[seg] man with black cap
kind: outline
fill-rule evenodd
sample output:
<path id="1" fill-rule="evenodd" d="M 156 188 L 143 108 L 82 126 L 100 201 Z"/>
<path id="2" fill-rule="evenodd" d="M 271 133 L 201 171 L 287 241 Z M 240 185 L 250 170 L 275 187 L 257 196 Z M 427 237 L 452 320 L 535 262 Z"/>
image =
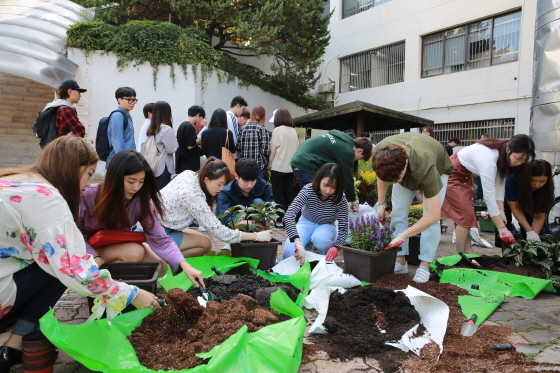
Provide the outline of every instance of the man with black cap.
<path id="1" fill-rule="evenodd" d="M 78 118 L 76 110 L 73 105 L 79 102 L 82 93 L 88 90 L 79 87 L 78 83 L 74 80 L 64 80 L 61 84 L 57 91 L 58 98 L 46 105 L 43 111 L 53 107 L 58 107 L 56 114 L 55 124 L 57 132 L 57 136 L 63 136 L 71 133 L 76 136 L 84 137 L 85 133 L 85 128 Z"/>

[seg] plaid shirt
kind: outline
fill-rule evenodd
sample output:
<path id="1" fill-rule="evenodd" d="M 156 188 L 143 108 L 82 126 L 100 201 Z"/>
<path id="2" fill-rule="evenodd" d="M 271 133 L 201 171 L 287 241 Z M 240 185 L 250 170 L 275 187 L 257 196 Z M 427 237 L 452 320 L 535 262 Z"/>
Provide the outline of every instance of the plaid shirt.
<path id="1" fill-rule="evenodd" d="M 58 110 L 57 109 L 55 124 L 57 128 L 57 135 L 62 136 L 72 132 L 77 136 L 84 137 L 85 133 L 85 129 L 83 125 L 78 118 L 75 108 L 68 106 L 60 106 Z"/>
<path id="2" fill-rule="evenodd" d="M 256 160 L 260 170 L 266 169 L 268 164 L 268 159 L 270 151 L 270 135 L 264 126 L 256 122 L 250 122 L 240 129 L 239 136 L 237 142 L 237 149 L 240 153 L 240 158 L 247 158 Z"/>

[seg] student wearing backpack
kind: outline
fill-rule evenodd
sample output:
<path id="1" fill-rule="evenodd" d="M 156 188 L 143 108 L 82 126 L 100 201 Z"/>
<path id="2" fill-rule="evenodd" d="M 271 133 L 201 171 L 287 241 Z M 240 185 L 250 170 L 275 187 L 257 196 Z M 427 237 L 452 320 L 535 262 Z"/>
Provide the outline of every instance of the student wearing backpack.
<path id="1" fill-rule="evenodd" d="M 148 139 L 142 147 L 142 154 L 144 155 L 146 151 L 150 152 L 150 150 L 145 148 L 149 145 L 155 145 L 155 149 L 151 149 L 151 152 L 157 154 L 157 161 L 153 166 L 154 173 L 159 190 L 163 188 L 171 181 L 171 175 L 174 171 L 174 154 L 178 148 L 178 144 L 173 129 L 172 113 L 170 105 L 164 101 L 157 101 L 154 105 L 153 109 L 152 120 L 148 128 L 147 133 Z M 149 141 L 152 136 L 153 142 Z"/>
<path id="2" fill-rule="evenodd" d="M 41 138 L 40 143 L 41 148 L 42 148 L 59 136 L 64 136 L 70 134 L 81 137 L 85 136 L 85 128 L 78 118 L 76 110 L 73 105 L 79 102 L 82 93 L 88 90 L 80 88 L 76 81 L 72 80 L 64 80 L 61 84 L 57 91 L 58 98 L 46 105 L 39 117 L 34 125 L 34 131 L 37 136 Z M 54 128 L 49 129 L 54 123 Z M 45 112 L 50 109 L 50 112 Z"/>
<path id="3" fill-rule="evenodd" d="M 119 87 L 114 94 L 119 106 L 110 116 L 108 121 L 107 132 L 108 143 L 111 149 L 109 154 L 106 159 L 106 169 L 107 169 L 111 160 L 115 154 L 122 150 L 129 149 L 136 149 L 134 137 L 134 127 L 132 118 L 129 113 L 138 101 L 135 90 L 129 87 Z"/>

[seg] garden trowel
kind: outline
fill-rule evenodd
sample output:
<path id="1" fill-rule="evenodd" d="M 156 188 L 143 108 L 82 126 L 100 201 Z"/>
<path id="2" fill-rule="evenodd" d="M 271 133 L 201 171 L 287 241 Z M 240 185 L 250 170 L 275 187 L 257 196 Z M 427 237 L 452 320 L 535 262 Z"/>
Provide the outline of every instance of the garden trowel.
<path id="1" fill-rule="evenodd" d="M 204 288 L 198 279 L 195 279 L 196 283 L 197 281 L 197 286 L 200 292 L 201 292 L 201 296 L 204 301 L 213 301 L 214 299 L 212 295 L 209 291 Z"/>
<path id="2" fill-rule="evenodd" d="M 463 323 L 461 331 L 461 335 L 469 337 L 473 335 L 479 327 L 475 324 L 477 318 L 477 314 L 473 314 L 470 318 L 470 319 Z"/>
<path id="3" fill-rule="evenodd" d="M 490 345 L 489 347 L 495 350 L 499 351 L 503 351 L 514 350 L 521 353 L 528 354 L 535 354 L 540 352 L 539 348 L 534 346 L 524 345 L 526 344 L 521 344 L 503 343 L 505 344 Z"/>

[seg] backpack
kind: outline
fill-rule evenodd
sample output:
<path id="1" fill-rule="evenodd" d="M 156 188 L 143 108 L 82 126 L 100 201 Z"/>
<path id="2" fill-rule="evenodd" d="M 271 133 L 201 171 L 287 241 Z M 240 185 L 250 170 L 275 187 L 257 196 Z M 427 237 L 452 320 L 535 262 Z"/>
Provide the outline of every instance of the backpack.
<path id="1" fill-rule="evenodd" d="M 141 155 L 145 158 L 149 165 L 154 171 L 158 164 L 164 152 L 158 153 L 155 137 L 155 136 L 149 136 L 147 140 L 141 144 Z"/>
<path id="2" fill-rule="evenodd" d="M 114 110 L 108 117 L 104 117 L 100 119 L 98 126 L 96 138 L 96 151 L 101 161 L 106 161 L 113 148 L 110 143 L 108 137 L 108 126 L 110 121 L 110 117 L 116 112 L 120 112 L 119 110 Z M 124 118 L 123 123 L 123 134 L 126 129 L 128 122 L 128 117 L 122 113 Z"/>
<path id="3" fill-rule="evenodd" d="M 57 130 L 55 122 L 56 120 L 56 112 L 60 106 L 56 106 L 54 107 L 50 107 L 40 113 L 35 121 L 32 126 L 33 132 L 36 137 L 40 139 L 39 144 L 42 149 L 48 144 L 58 137 L 57 134 Z"/>

